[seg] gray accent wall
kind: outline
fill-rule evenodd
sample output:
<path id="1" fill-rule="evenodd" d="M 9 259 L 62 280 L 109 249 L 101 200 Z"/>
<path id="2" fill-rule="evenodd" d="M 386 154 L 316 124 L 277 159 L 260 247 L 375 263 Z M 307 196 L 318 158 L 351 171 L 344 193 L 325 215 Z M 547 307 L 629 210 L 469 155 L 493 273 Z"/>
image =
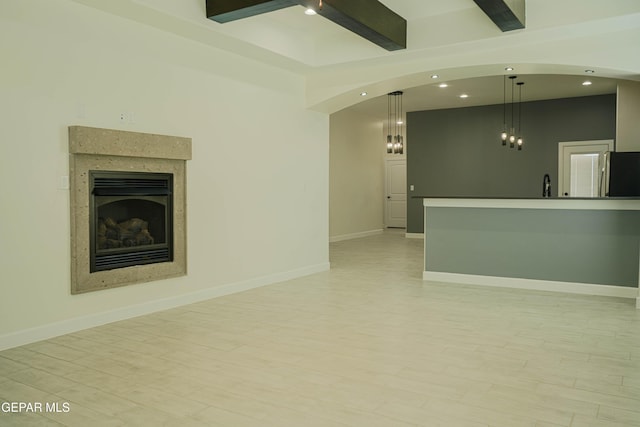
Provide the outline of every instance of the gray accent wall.
<path id="1" fill-rule="evenodd" d="M 549 173 L 552 181 L 552 196 L 557 196 L 558 142 L 568 141 L 614 139 L 616 134 L 616 94 L 529 102 L 522 103 L 523 134 L 525 145 L 522 151 L 502 146 L 499 137 L 503 124 L 503 104 L 496 105 L 413 112 L 407 112 L 407 184 L 408 188 L 407 217 L 407 233 L 422 233 L 424 227 L 422 197 L 505 197 L 522 198 L 541 197 L 543 177 Z M 410 185 L 414 185 L 414 192 L 408 190 Z M 510 122 L 510 106 L 507 115 Z"/>

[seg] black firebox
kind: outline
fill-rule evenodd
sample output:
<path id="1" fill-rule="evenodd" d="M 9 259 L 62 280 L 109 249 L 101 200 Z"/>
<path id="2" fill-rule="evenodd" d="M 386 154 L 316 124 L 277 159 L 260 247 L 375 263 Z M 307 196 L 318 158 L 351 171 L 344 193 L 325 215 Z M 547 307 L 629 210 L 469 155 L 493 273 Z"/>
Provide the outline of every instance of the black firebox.
<path id="1" fill-rule="evenodd" d="M 173 261 L 173 175 L 164 173 L 127 172 L 109 171 L 90 171 L 90 201 L 89 205 L 90 239 L 90 271 L 94 272 L 132 266 Z"/>

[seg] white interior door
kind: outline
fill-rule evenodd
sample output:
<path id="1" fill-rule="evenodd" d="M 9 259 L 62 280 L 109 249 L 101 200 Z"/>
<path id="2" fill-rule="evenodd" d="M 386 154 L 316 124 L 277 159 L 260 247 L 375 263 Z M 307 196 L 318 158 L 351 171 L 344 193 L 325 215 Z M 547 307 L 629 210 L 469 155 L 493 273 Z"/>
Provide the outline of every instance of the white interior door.
<path id="1" fill-rule="evenodd" d="M 397 228 L 406 228 L 406 202 L 407 198 L 406 181 L 406 159 L 386 159 L 385 175 L 386 179 L 385 216 L 385 223 L 386 227 Z"/>
<path id="2" fill-rule="evenodd" d="M 600 197 L 605 195 L 605 161 L 605 153 L 613 150 L 613 140 L 600 140 L 598 141 L 583 141 L 563 142 L 559 143 L 559 171 L 558 196 L 563 197 Z"/>

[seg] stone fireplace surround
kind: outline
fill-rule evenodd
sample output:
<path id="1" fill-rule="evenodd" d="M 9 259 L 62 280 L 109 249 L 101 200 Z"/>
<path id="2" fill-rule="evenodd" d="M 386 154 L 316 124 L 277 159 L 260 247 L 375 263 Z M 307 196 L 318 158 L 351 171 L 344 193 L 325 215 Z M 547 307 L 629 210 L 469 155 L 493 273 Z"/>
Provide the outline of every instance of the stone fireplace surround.
<path id="1" fill-rule="evenodd" d="M 189 138 L 76 126 L 69 126 L 70 179 L 71 249 L 71 293 L 76 294 L 186 275 L 186 161 L 191 159 L 191 139 Z M 89 184 L 89 171 L 111 171 L 165 173 L 173 174 L 173 230 L 174 246 L 173 261 L 94 272 L 90 273 Z"/>

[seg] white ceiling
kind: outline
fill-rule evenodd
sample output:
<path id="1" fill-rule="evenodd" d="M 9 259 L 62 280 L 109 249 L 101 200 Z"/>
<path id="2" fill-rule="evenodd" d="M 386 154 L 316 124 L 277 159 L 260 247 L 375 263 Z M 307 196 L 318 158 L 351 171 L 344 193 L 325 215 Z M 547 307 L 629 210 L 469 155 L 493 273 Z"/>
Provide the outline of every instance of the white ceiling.
<path id="1" fill-rule="evenodd" d="M 505 96 L 503 76 L 495 76 L 479 77 L 449 81 L 441 78 L 433 80 L 431 84 L 418 86 L 403 90 L 403 111 L 407 112 L 437 109 L 456 108 L 483 105 L 502 104 Z M 594 77 L 585 73 L 584 75 L 572 75 L 532 74 L 520 75 L 516 72 L 505 72 L 505 76 L 516 75 L 514 82 L 523 82 L 522 89 L 522 102 L 541 100 L 610 94 L 616 93 L 617 87 L 617 79 Z M 387 95 L 371 98 L 349 107 L 350 110 L 369 117 L 375 120 L 385 120 L 387 115 Z M 511 103 L 511 82 L 507 77 L 506 82 L 506 101 Z M 517 103 L 519 95 L 519 90 L 516 84 L 514 94 Z M 593 83 L 588 86 L 582 85 L 587 80 Z M 442 83 L 446 83 L 448 87 L 442 88 L 438 86 Z M 460 94 L 467 94 L 468 98 L 460 98 Z"/>
<path id="2" fill-rule="evenodd" d="M 500 32 L 484 13 L 470 0 L 427 1 L 423 0 L 382 0 L 381 2 L 408 20 L 408 48 L 401 52 L 389 52 L 379 47 L 319 15 L 309 16 L 304 14 L 305 7 L 296 6 L 223 24 L 212 23 L 214 30 L 227 34 L 274 53 L 299 62 L 307 67 L 319 67 L 351 63 L 361 60 L 399 56 L 408 52 L 414 52 L 426 47 L 430 47 L 458 41 L 470 37 L 480 37 L 490 33 Z M 450 37 L 443 37 L 441 33 L 437 38 L 432 37 L 435 28 L 444 25 L 454 24 Z M 138 0 L 142 2 L 155 3 L 155 0 Z"/>
<path id="3" fill-rule="evenodd" d="M 408 49 L 389 52 L 320 16 L 307 16 L 300 5 L 224 24 L 217 23 L 206 18 L 205 0 L 72 0 L 80 3 L 192 39 L 205 45 L 232 52 L 304 77 L 307 83 L 307 105 L 317 110 L 331 113 L 347 107 L 374 117 L 381 108 L 386 118 L 386 92 L 404 90 L 405 111 L 501 103 L 503 66 L 512 64 L 525 83 L 522 96 L 527 100 L 580 96 L 615 92 L 616 79 L 640 80 L 640 0 L 526 0 L 526 29 L 502 33 L 472 0 L 381 0 L 385 5 L 408 20 Z M 437 72 L 451 86 L 441 90 L 429 76 Z M 592 87 L 581 86 L 587 68 L 595 70 Z M 465 101 L 457 97 L 462 91 L 470 95 Z M 367 98 L 360 97 L 359 92 L 370 92 Z"/>

